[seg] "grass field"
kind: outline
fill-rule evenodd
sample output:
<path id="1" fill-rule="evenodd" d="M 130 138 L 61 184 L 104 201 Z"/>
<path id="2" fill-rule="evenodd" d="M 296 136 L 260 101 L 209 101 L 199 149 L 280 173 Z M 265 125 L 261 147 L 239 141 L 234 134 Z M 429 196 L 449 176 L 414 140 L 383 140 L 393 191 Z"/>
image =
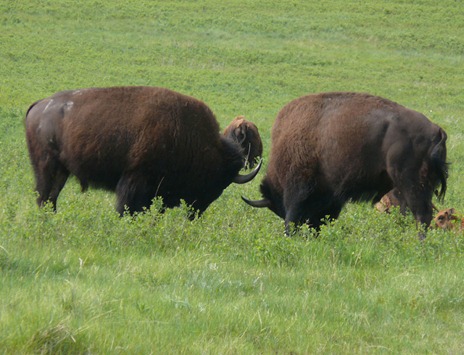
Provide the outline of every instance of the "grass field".
<path id="1" fill-rule="evenodd" d="M 460 353 L 464 347 L 464 235 L 434 230 L 420 243 L 412 216 L 380 215 L 368 204 L 348 204 L 337 221 L 324 226 L 318 238 L 306 228 L 290 239 L 283 236 L 284 222 L 267 210 L 250 208 L 241 201 L 240 195 L 259 199 L 259 184 L 267 165 L 251 184 L 230 186 L 201 218 L 188 222 L 186 205 L 159 215 L 155 206 L 142 216 L 119 218 L 114 209 L 115 195 L 94 189 L 82 194 L 76 179 L 70 179 L 59 197 L 57 214 L 35 206 L 34 182 L 25 144 L 23 119 L 29 104 L 60 90 L 95 86 L 140 85 L 164 86 L 198 98 L 210 105 L 222 127 L 240 113 L 259 126 L 268 162 L 271 126 L 279 109 L 293 98 L 312 92 L 343 90 L 367 92 L 383 96 L 421 112 L 447 130 L 450 167 L 449 189 L 444 203 L 436 205 L 464 211 L 461 195 L 464 190 L 464 128 L 462 117 L 464 102 L 464 12 L 459 0 L 377 1 L 331 0 L 322 2 L 302 1 L 98 1 L 0 1 L 0 258 L 0 353 L 9 353 L 338 353 Z"/>

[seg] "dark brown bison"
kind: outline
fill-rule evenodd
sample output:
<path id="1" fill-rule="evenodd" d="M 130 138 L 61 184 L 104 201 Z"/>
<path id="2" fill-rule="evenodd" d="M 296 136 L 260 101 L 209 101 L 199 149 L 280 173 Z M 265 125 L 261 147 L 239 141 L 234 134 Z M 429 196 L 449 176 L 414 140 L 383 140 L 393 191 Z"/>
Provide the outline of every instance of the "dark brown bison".
<path id="1" fill-rule="evenodd" d="M 318 229 L 325 217 L 337 218 L 346 201 L 371 200 L 376 203 L 384 194 L 393 189 L 403 209 L 408 207 L 420 224 L 429 225 L 432 218 L 432 197 L 434 190 L 441 199 L 444 195 L 447 187 L 446 132 L 423 115 L 386 99 L 366 94 L 342 92 L 314 94 L 298 98 L 285 106 L 278 115 L 272 130 L 272 149 L 267 173 L 261 184 L 262 201 L 243 200 L 255 207 L 267 207 L 285 220 L 287 234 L 292 223 L 297 225 L 305 222 Z M 441 185 L 440 193 L 435 191 Z"/>
<path id="2" fill-rule="evenodd" d="M 181 199 L 201 213 L 217 198 L 231 182 L 244 183 L 250 181 L 258 172 L 260 165 L 248 175 L 239 175 L 243 154 L 238 144 L 219 134 L 219 126 L 211 110 L 201 101 L 164 88 L 148 87 L 115 87 L 111 88 L 93 88 L 61 92 L 35 103 L 29 108 L 25 120 L 26 135 L 30 158 L 34 169 L 39 207 L 49 200 L 55 209 L 57 198 L 69 175 L 76 175 L 84 191 L 89 185 L 117 191 L 117 211 L 121 214 L 127 209 L 132 213 L 149 206 L 154 197 L 162 196 L 164 207 L 173 207 L 179 204 Z"/>
<path id="3" fill-rule="evenodd" d="M 262 142 L 259 133 L 258 129 L 255 124 L 245 119 L 244 116 L 238 116 L 228 125 L 224 131 L 224 135 L 240 144 L 244 153 L 244 166 L 252 168 L 255 164 L 258 158 L 262 156 L 263 148 Z"/>

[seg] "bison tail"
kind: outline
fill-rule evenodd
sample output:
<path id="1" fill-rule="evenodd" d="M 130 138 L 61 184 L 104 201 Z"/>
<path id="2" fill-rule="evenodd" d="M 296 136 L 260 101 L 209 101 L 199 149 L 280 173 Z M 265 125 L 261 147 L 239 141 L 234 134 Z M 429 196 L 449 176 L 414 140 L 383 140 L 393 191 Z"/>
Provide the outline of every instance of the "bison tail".
<path id="1" fill-rule="evenodd" d="M 446 142 L 447 136 L 444 130 L 440 129 L 438 134 L 436 140 L 440 139 L 439 140 L 432 150 L 430 159 L 431 161 L 432 170 L 436 175 L 438 184 L 442 186 L 439 192 L 437 191 L 435 192 L 439 200 L 443 200 L 446 193 L 447 187 L 448 169 L 449 163 L 446 162 Z"/>

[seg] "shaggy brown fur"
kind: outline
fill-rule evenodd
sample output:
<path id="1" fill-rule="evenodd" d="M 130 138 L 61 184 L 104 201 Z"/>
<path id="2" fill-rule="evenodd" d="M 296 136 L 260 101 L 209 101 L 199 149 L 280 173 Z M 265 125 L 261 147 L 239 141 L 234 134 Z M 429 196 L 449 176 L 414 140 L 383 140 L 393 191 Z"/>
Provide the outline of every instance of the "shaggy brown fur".
<path id="1" fill-rule="evenodd" d="M 400 205 L 400 201 L 398 196 L 397 195 L 399 192 L 395 189 L 390 191 L 381 198 L 379 202 L 376 203 L 374 207 L 380 212 L 382 212 L 389 213 L 392 207 L 399 207 Z"/>
<path id="2" fill-rule="evenodd" d="M 127 207 L 130 212 L 140 211 L 149 206 L 154 197 L 162 196 L 165 207 L 177 206 L 182 198 L 201 213 L 213 202 L 232 181 L 244 182 L 248 179 L 238 179 L 238 173 L 242 166 L 242 151 L 236 143 L 220 135 L 218 124 L 211 110 L 201 101 L 164 88 L 148 87 L 114 87 L 110 88 L 93 88 L 61 92 L 33 104 L 29 109 L 25 119 L 26 136 L 30 157 L 35 173 L 39 207 L 49 200 L 55 206 L 59 194 L 70 174 L 76 175 L 84 191 L 90 185 L 116 191 L 118 212 L 122 214 Z"/>
<path id="3" fill-rule="evenodd" d="M 261 185 L 263 200 L 247 202 L 256 207 L 268 207 L 285 220 L 287 234 L 291 224 L 307 223 L 318 229 L 324 217 L 337 218 L 344 204 L 348 201 L 368 200 L 379 201 L 383 195 L 394 188 L 401 194 L 400 207 L 410 209 L 419 223 L 429 225 L 432 218 L 432 196 L 437 186 L 441 185 L 440 197 L 444 196 L 446 189 L 447 170 L 446 157 L 446 132 L 423 115 L 386 99 L 366 94 L 342 92 L 315 94 L 301 97 L 289 103 L 279 112 L 272 130 L 272 149 L 267 173 Z"/>
<path id="4" fill-rule="evenodd" d="M 255 164 L 258 158 L 262 156 L 263 146 L 258 129 L 255 124 L 245 119 L 244 116 L 237 116 L 226 128 L 224 131 L 224 136 L 234 140 L 242 147 L 244 155 L 244 167 L 248 167 L 252 168 Z"/>
<path id="5" fill-rule="evenodd" d="M 448 208 L 438 212 L 434 219 L 435 225 L 436 228 L 440 228 L 446 230 L 457 230 L 462 231 L 464 228 L 464 218 L 457 213 L 454 208 Z"/>

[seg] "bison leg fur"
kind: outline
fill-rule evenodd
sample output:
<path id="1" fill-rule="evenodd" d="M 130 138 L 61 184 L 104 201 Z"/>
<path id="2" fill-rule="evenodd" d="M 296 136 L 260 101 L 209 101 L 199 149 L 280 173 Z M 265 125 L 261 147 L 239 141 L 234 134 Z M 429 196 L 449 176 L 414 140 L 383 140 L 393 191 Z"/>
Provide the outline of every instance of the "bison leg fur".
<path id="1" fill-rule="evenodd" d="M 308 198 L 310 194 L 309 189 L 301 186 L 297 182 L 290 185 L 291 187 L 284 191 L 284 195 L 285 217 L 285 235 L 290 236 L 292 228 L 297 226 L 301 224 L 306 218 L 306 203 Z"/>
<path id="2" fill-rule="evenodd" d="M 286 211 L 285 220 L 285 235 L 290 235 L 292 223 L 297 226 L 304 223 L 313 228 L 319 230 L 324 218 L 334 219 L 338 217 L 342 208 L 343 204 L 339 202 L 331 193 L 321 194 L 323 193 L 311 193 L 311 189 L 307 188 L 298 188 L 296 189 L 290 189 L 285 192 L 284 202 Z"/>
<path id="3" fill-rule="evenodd" d="M 142 176 L 145 174 L 130 173 L 126 173 L 120 179 L 116 188 L 117 202 L 116 210 L 122 217 L 127 208 L 127 211 L 131 214 L 142 211 L 150 206 L 153 198 L 156 196 L 156 192 L 150 186 L 147 180 Z"/>
<path id="4" fill-rule="evenodd" d="M 37 204 L 42 208 L 46 202 L 50 202 L 54 211 L 56 210 L 57 199 L 69 176 L 69 171 L 58 162 L 52 162 L 54 163 L 49 163 L 42 166 L 37 169 L 36 178 L 37 183 L 36 186 L 36 190 L 39 195 L 37 199 Z"/>

